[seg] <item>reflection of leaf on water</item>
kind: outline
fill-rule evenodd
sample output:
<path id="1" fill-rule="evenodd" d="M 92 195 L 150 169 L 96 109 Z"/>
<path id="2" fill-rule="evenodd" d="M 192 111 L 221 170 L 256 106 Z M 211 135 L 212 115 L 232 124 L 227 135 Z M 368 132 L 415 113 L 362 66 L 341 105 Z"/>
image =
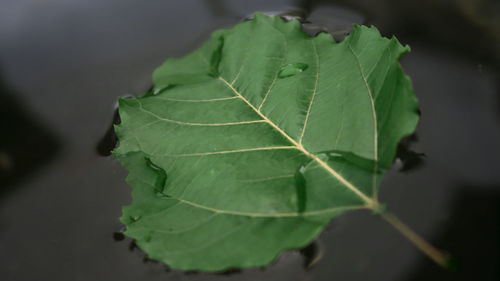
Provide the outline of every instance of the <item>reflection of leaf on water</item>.
<path id="1" fill-rule="evenodd" d="M 8 87 L 0 75 L 0 128 L 2 128 L 0 135 L 0 200 L 5 199 L 12 192 L 23 185 L 18 184 L 27 180 L 39 169 L 57 157 L 62 143 L 55 133 L 41 121 L 41 118 L 32 112 L 23 101 L 18 98 L 21 95 Z"/>
<path id="2" fill-rule="evenodd" d="M 348 210 L 365 209 L 382 212 L 377 199 L 378 185 L 386 169 L 393 161 L 399 140 L 414 131 L 418 121 L 418 103 L 414 95 L 409 78 L 403 73 L 398 61 L 410 49 L 400 45 L 396 39 L 383 39 L 375 28 L 355 26 L 351 35 L 341 43 L 335 43 L 330 35 L 322 34 L 312 38 L 303 33 L 299 21 L 286 22 L 279 18 L 256 14 L 255 19 L 238 25 L 234 29 L 215 31 L 211 40 L 196 51 L 180 59 L 170 59 L 154 72 L 154 90 L 136 99 L 119 100 L 122 124 L 116 127 L 121 146 L 113 153 L 130 173 L 126 181 L 133 186 L 133 204 L 124 208 L 121 220 L 127 227 L 125 234 L 137 240 L 137 244 L 153 259 L 160 260 L 175 269 L 217 271 L 232 268 L 267 265 L 286 249 L 300 248 L 310 243 L 332 219 Z M 409 231 L 400 222 L 388 217 L 403 232 Z"/>

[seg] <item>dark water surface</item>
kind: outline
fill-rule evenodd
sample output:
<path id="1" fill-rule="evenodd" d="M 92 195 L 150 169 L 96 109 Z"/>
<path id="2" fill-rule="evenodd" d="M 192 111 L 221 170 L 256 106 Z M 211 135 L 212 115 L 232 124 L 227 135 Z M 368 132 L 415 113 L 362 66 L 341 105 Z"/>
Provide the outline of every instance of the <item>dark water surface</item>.
<path id="1" fill-rule="evenodd" d="M 101 157 L 96 152 L 96 145 L 112 122 L 114 101 L 120 96 L 141 94 L 151 86 L 151 72 L 168 57 L 183 55 L 196 48 L 215 28 L 230 27 L 254 11 L 282 11 L 311 6 L 295 1 L 99 1 L 62 1 L 4 0 L 0 5 L 0 195 L 0 280 L 388 280 L 498 280 L 500 264 L 500 97 L 497 66 L 494 58 L 478 57 L 457 50 L 459 46 L 440 42 L 438 47 L 424 36 L 401 30 L 395 35 L 413 50 L 403 61 L 403 67 L 413 80 L 415 91 L 421 103 L 422 118 L 412 150 L 427 155 L 416 169 L 409 164 L 421 161 L 407 150 L 410 159 L 404 166 L 399 159 L 382 184 L 380 198 L 396 215 L 435 245 L 451 252 L 462 264 L 457 273 L 446 272 L 434 265 L 397 232 L 379 218 L 367 212 L 348 213 L 335 220 L 321 236 L 318 243 L 304 250 L 285 253 L 276 263 L 266 269 L 253 269 L 221 275 L 195 273 L 167 272 L 161 264 L 144 259 L 144 254 L 119 233 L 122 226 L 118 219 L 123 205 L 130 203 L 130 189 L 124 181 L 127 172 L 111 157 Z M 379 19 L 368 14 L 324 6 L 313 8 L 305 27 L 313 33 L 324 26 L 341 38 L 351 22 L 377 23 Z M 311 262 L 315 264 L 307 271 L 303 265 Z"/>

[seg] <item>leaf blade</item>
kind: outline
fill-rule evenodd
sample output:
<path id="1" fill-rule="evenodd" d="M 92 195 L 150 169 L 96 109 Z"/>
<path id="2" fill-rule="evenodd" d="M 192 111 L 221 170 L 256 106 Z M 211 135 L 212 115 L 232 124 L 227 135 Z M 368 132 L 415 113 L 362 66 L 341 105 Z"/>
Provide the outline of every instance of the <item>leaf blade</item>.
<path id="1" fill-rule="evenodd" d="M 373 53 L 366 59 L 366 51 L 357 52 L 358 45 L 375 44 L 377 53 L 391 52 L 379 44 L 395 44 L 380 36 L 374 28 L 356 27 L 350 37 L 338 44 L 325 33 L 309 39 L 295 20 L 287 23 L 278 18 L 257 14 L 255 20 L 238 25 L 234 29 L 215 32 L 211 40 L 199 50 L 184 58 L 168 61 L 155 72 L 155 95 L 146 95 L 135 100 L 120 101 L 121 125 L 116 127 L 121 146 L 113 153 L 130 173 L 127 180 L 133 187 L 133 204 L 125 208 L 121 221 L 127 225 L 127 235 L 136 239 L 138 243 L 151 257 L 162 261 L 177 269 L 216 271 L 235 267 L 262 266 L 270 262 L 283 250 L 304 246 L 312 240 L 331 219 L 348 210 L 373 207 L 377 204 L 376 193 L 383 171 L 400 138 L 414 130 L 419 116 L 407 110 L 416 104 L 409 81 L 400 68 L 398 61 L 404 50 L 397 42 L 396 55 L 384 62 L 373 60 Z M 161 193 L 153 188 L 157 175 L 144 168 L 143 158 L 166 171 L 168 178 Z M 404 105 L 405 120 L 394 121 L 390 116 L 396 110 L 386 104 L 404 86 L 405 93 L 398 95 L 400 104 Z M 379 134 L 379 111 L 391 126 L 397 127 L 397 132 Z M 379 67 L 395 77 L 379 85 Z M 297 173 L 304 175 L 306 188 L 297 189 Z M 250 37 L 258 47 L 238 48 Z M 167 222 L 174 223 L 167 232 L 159 228 Z M 175 226 L 176 221 L 191 222 L 192 226 Z M 359 163 L 373 163 L 367 173 Z M 383 159 L 378 159 L 380 147 L 385 151 Z M 284 67 L 288 67 L 286 75 L 279 76 Z M 190 217 L 195 212 L 201 212 L 199 216 Z M 174 211 L 182 205 L 180 213 Z M 368 76 L 363 69 L 370 69 Z"/>

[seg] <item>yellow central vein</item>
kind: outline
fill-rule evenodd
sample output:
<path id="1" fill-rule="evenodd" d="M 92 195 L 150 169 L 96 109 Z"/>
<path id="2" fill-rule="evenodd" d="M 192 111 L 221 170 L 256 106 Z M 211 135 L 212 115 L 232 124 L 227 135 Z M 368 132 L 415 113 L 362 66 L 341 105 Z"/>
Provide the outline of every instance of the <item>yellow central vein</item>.
<path id="1" fill-rule="evenodd" d="M 302 140 L 305 133 L 306 127 L 308 123 L 309 117 L 314 100 L 315 96 L 317 92 L 317 88 L 319 79 L 319 57 L 315 44 L 313 40 L 311 40 L 311 41 L 316 59 L 316 77 L 315 84 L 312 97 L 310 102 L 308 108 L 304 124 L 299 141 L 300 145 L 302 142 Z"/>
<path id="2" fill-rule="evenodd" d="M 180 154 L 168 155 L 164 155 L 162 156 L 171 157 L 179 157 L 200 156 L 213 155 L 222 154 L 226 154 L 237 153 L 255 151 L 273 150 L 292 149 L 297 149 L 297 147 L 293 146 L 277 146 L 273 147 L 261 147 L 245 149 L 232 150 L 222 151 L 204 152 L 198 153 Z"/>
<path id="3" fill-rule="evenodd" d="M 266 122 L 275 129 L 292 143 L 293 145 L 307 156 L 310 157 L 323 167 L 327 171 L 332 175 L 340 182 L 356 194 L 363 200 L 371 207 L 375 207 L 378 203 L 372 199 L 368 197 L 334 170 L 325 162 L 320 159 L 315 155 L 307 151 L 302 145 L 298 143 L 286 133 L 263 114 L 253 105 L 245 98 L 229 83 L 221 77 L 217 78 L 224 83 L 251 108 Z"/>

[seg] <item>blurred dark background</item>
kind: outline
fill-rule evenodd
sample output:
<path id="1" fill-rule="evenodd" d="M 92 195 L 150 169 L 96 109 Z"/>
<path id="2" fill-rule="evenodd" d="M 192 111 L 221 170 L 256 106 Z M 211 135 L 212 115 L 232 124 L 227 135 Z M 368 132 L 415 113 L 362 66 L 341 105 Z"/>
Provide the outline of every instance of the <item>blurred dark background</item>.
<path id="1" fill-rule="evenodd" d="M 0 280 L 405 280 L 500 280 L 500 83 L 500 2 L 495 0 L 349 1 L 222 1 L 152 1 L 1 0 L 0 8 Z M 386 36 L 394 35 L 404 44 L 409 44 L 413 50 L 401 63 L 412 79 L 416 93 L 421 103 L 422 119 L 416 135 L 401 147 L 399 157 L 382 184 L 380 199 L 405 222 L 436 246 L 451 252 L 461 265 L 456 272 L 449 272 L 434 265 L 397 232 L 377 217 L 365 212 L 354 212 L 342 216 L 331 224 L 315 245 L 304 251 L 286 252 L 275 264 L 263 269 L 251 269 L 219 275 L 168 271 L 160 264 L 148 261 L 129 239 L 119 241 L 121 206 L 130 203 L 130 189 L 124 182 L 126 173 L 113 158 L 100 156 L 95 149 L 113 121 L 114 102 L 120 96 L 141 94 L 151 86 L 151 72 L 169 57 L 181 56 L 195 49 L 216 29 L 231 27 L 256 11 L 293 15 L 307 19 L 303 29 L 328 31 L 341 39 L 353 23 L 374 24 Z M 302 265 L 320 252 L 323 256 L 314 266 L 307 268 Z"/>

